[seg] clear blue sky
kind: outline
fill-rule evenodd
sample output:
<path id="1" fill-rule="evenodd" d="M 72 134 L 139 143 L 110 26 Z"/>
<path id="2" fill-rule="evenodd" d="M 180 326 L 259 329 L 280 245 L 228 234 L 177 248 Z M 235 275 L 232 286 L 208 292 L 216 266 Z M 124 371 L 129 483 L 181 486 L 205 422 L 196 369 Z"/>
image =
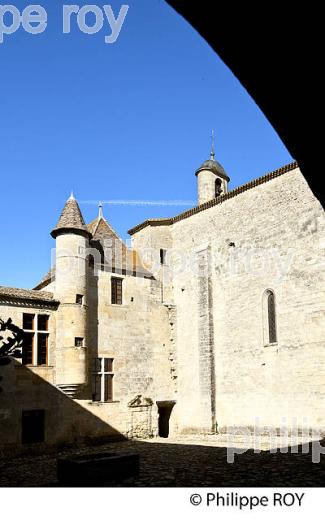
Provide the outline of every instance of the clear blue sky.
<path id="1" fill-rule="evenodd" d="M 110 33 L 107 23 L 99 33 L 91 36 L 81 33 L 73 22 L 71 35 L 62 35 L 62 5 L 70 2 L 43 0 L 42 4 L 48 13 L 47 31 L 38 36 L 26 34 L 22 29 L 6 37 L 0 47 L 0 144 L 1 200 L 0 285 L 31 288 L 50 266 L 50 249 L 55 245 L 50 233 L 72 188 L 78 200 L 142 199 L 147 200 L 197 200 L 195 170 L 209 156 L 211 128 L 216 132 L 216 156 L 231 178 L 230 189 L 292 161 L 290 155 L 267 120 L 234 76 L 200 36 L 162 0 L 129 0 L 129 11 L 117 42 L 111 45 L 104 43 L 104 36 Z M 187 207 L 117 206 L 104 207 L 105 216 L 122 237 L 127 238 L 127 229 L 148 218 L 168 216 L 184 211 Z M 96 206 L 80 204 L 85 219 L 90 222 L 97 214 Z M 31 2 L 15 0 L 11 3 L 22 9 Z M 117 14 L 121 2 L 110 2 Z M 78 1 L 81 7 L 89 2 Z"/>

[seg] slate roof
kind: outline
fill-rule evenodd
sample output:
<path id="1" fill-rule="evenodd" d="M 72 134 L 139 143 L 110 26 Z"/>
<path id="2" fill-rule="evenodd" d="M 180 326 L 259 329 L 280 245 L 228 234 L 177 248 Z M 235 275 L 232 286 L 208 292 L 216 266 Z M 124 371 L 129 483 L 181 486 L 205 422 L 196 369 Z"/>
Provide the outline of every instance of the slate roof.
<path id="1" fill-rule="evenodd" d="M 72 194 L 67 201 L 62 211 L 56 227 L 52 230 L 51 235 L 54 239 L 62 231 L 70 231 L 79 232 L 88 236 L 89 236 L 89 232 L 85 223 L 81 212 L 78 204 L 76 200 Z"/>
<path id="2" fill-rule="evenodd" d="M 211 171 L 215 174 L 220 176 L 229 182 L 230 180 L 223 167 L 219 162 L 213 159 L 209 159 L 204 162 L 201 166 L 201 167 L 196 170 L 195 175 L 198 175 L 199 172 L 203 170 L 207 170 Z"/>
<path id="3" fill-rule="evenodd" d="M 0 300 L 3 298 L 15 300 L 19 299 L 20 300 L 31 300 L 41 302 L 47 302 L 55 304 L 60 303 L 54 299 L 53 293 L 42 291 L 15 288 L 0 286 Z"/>

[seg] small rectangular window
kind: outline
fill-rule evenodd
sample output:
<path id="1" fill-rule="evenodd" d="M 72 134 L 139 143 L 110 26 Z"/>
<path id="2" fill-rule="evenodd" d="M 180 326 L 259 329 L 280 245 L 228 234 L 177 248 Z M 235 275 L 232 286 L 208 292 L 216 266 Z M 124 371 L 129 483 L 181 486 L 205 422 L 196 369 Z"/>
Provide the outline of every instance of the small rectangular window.
<path id="1" fill-rule="evenodd" d="M 92 369 L 93 373 L 100 372 L 101 370 L 101 359 L 103 358 L 94 358 L 93 361 L 93 365 Z"/>
<path id="2" fill-rule="evenodd" d="M 41 331 L 48 331 L 48 326 L 49 316 L 47 315 L 38 315 L 38 330 Z"/>
<path id="3" fill-rule="evenodd" d="M 111 303 L 114 304 L 118 305 L 122 305 L 122 279 L 113 277 L 112 279 L 111 277 Z"/>
<path id="4" fill-rule="evenodd" d="M 83 303 L 83 295 L 77 294 L 76 297 L 76 303 L 80 305 L 84 304 Z"/>
<path id="5" fill-rule="evenodd" d="M 76 337 L 75 340 L 75 347 L 83 347 L 83 338 L 79 337 Z"/>
<path id="6" fill-rule="evenodd" d="M 24 312 L 23 317 L 23 329 L 26 330 L 34 330 L 34 324 L 35 314 L 25 314 Z"/>
<path id="7" fill-rule="evenodd" d="M 108 372 L 112 373 L 113 371 L 113 359 L 111 358 L 103 358 L 104 365 L 103 370 L 104 368 L 104 372 Z"/>
<path id="8" fill-rule="evenodd" d="M 165 265 L 166 261 L 166 255 L 167 251 L 164 249 L 160 249 L 160 263 L 161 265 Z"/>
<path id="9" fill-rule="evenodd" d="M 44 442 L 45 434 L 44 436 L 45 424 L 45 410 L 26 410 L 22 412 L 22 444 L 28 444 Z"/>

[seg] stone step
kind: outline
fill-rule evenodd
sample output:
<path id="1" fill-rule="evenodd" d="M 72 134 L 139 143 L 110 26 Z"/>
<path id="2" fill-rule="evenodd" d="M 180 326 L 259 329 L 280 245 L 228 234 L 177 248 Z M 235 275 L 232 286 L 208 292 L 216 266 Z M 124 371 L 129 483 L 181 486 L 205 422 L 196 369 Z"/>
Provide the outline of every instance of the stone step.
<path id="1" fill-rule="evenodd" d="M 56 386 L 66 395 L 71 398 L 77 398 L 81 387 L 83 385 L 77 384 L 61 384 Z"/>

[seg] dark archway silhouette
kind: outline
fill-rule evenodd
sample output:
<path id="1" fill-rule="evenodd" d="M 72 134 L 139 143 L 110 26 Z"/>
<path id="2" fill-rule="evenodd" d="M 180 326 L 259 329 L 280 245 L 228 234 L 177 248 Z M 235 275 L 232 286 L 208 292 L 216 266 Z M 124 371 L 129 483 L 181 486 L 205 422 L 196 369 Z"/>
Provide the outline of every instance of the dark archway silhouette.
<path id="1" fill-rule="evenodd" d="M 322 165 L 322 146 L 320 139 L 322 124 L 320 110 L 323 104 L 323 80 L 321 76 L 320 36 L 322 32 L 320 25 L 322 16 L 315 4 L 305 5 L 293 4 L 285 8 L 282 2 L 274 2 L 258 6 L 246 3 L 228 5 L 217 3 L 212 10 L 211 2 L 194 0 L 188 3 L 183 0 L 166 0 L 169 4 L 191 24 L 211 46 L 247 90 L 270 122 L 295 160 L 297 160 L 306 179 L 315 196 L 324 204 L 324 197 L 321 192 L 321 177 L 318 172 Z"/>
<path id="2" fill-rule="evenodd" d="M 169 422 L 172 411 L 176 403 L 175 401 L 157 401 L 158 411 L 159 416 L 158 423 L 158 431 L 159 437 L 165 438 L 169 437 L 170 430 L 170 426 Z"/>

